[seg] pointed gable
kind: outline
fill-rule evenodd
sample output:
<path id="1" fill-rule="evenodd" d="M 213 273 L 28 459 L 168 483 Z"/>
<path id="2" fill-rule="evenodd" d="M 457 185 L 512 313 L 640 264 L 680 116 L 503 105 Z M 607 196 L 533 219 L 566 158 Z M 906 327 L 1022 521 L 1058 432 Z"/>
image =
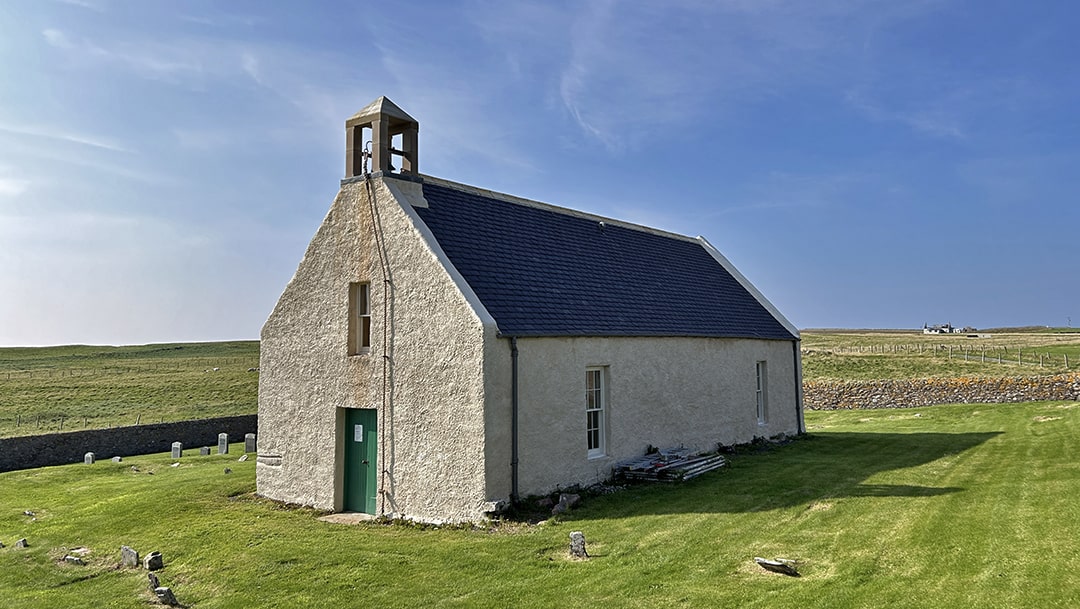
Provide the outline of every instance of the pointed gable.
<path id="1" fill-rule="evenodd" d="M 697 240 L 537 204 L 527 204 L 427 180 L 422 188 L 429 207 L 415 209 L 445 253 L 498 324 L 501 334 L 520 336 L 695 336 L 792 340 L 796 337 Z"/>

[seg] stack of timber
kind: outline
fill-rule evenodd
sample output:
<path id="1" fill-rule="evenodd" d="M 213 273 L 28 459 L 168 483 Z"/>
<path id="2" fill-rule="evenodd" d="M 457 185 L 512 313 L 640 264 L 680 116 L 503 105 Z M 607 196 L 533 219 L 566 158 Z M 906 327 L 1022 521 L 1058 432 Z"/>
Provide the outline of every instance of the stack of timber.
<path id="1" fill-rule="evenodd" d="M 718 469 L 726 465 L 726 461 L 723 456 L 716 454 L 692 455 L 684 449 L 665 449 L 639 458 L 618 463 L 615 467 L 616 475 L 628 480 L 663 481 L 688 480 L 710 471 Z"/>

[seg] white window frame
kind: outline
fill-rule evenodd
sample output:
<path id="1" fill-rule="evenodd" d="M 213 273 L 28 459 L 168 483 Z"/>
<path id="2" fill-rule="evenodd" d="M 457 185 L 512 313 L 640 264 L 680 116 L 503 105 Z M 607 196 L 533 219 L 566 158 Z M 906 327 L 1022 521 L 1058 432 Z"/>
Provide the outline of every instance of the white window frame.
<path id="1" fill-rule="evenodd" d="M 585 376 L 586 440 L 587 454 L 589 459 L 598 458 L 606 456 L 606 444 L 608 409 L 608 400 L 606 384 L 606 371 L 604 367 L 587 367 Z"/>
<path id="2" fill-rule="evenodd" d="M 348 355 L 361 355 L 369 352 L 371 344 L 371 318 L 370 295 L 370 282 L 351 282 L 349 286 Z"/>
<path id="3" fill-rule="evenodd" d="M 757 361 L 755 367 L 756 386 L 755 393 L 757 421 L 759 425 L 763 425 L 767 424 L 768 406 L 767 383 L 767 361 Z"/>

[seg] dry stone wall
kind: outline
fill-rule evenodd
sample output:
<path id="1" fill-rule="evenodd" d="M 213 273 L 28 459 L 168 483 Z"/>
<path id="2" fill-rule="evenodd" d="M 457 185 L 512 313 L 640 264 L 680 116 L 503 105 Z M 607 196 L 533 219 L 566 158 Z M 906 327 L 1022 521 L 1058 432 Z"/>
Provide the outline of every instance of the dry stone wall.
<path id="1" fill-rule="evenodd" d="M 904 380 L 844 381 L 804 381 L 804 407 L 809 410 L 904 408 L 956 403 L 1010 403 L 1055 400 L 1080 400 L 1080 373 L 1051 376 L 1012 377 L 998 378 L 944 378 Z"/>
<path id="2" fill-rule="evenodd" d="M 92 452 L 100 459 L 170 451 L 173 442 L 182 442 L 185 452 L 193 455 L 201 446 L 216 446 L 219 433 L 228 433 L 230 441 L 244 441 L 245 433 L 257 433 L 257 415 L 242 415 L 238 416 L 78 431 L 0 439 L 0 472 L 83 462 L 85 453 Z"/>

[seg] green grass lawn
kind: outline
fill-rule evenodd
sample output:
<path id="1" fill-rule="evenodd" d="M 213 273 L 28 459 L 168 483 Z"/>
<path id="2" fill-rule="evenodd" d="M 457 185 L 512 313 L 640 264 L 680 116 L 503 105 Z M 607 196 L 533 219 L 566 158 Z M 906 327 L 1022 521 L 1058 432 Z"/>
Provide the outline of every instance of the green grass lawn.
<path id="1" fill-rule="evenodd" d="M 952 405 L 919 409 L 807 413 L 808 437 L 766 452 L 734 454 L 730 467 L 682 484 L 632 487 L 614 494 L 588 498 L 578 510 L 542 525 L 505 524 L 495 530 L 323 524 L 312 511 L 287 509 L 254 497 L 254 462 L 236 463 L 237 456 L 184 457 L 178 468 L 162 455 L 0 474 L 0 605 L 14 607 L 146 607 L 149 599 L 144 571 L 117 569 L 120 545 L 164 553 L 166 567 L 159 575 L 187 607 L 765 607 L 1080 607 L 1080 576 L 1071 564 L 1080 547 L 1080 462 L 1075 439 L 1080 435 L 1080 403 L 1039 403 L 1018 405 Z M 751 561 L 754 556 L 799 559 L 802 578 L 765 573 Z M 583 530 L 592 558 L 584 562 L 567 559 L 568 535 Z M 86 567 L 58 563 L 67 551 L 87 547 Z M 19 537 L 29 538 L 29 549 L 11 547 Z"/>
<path id="2" fill-rule="evenodd" d="M 63 431 L 150 422 L 171 421 L 256 413 L 258 374 L 247 370 L 258 366 L 259 346 L 257 341 L 169 344 L 118 347 L 96 346 L 76 346 L 29 348 L 0 348 L 0 437 L 57 432 L 63 424 Z"/>

